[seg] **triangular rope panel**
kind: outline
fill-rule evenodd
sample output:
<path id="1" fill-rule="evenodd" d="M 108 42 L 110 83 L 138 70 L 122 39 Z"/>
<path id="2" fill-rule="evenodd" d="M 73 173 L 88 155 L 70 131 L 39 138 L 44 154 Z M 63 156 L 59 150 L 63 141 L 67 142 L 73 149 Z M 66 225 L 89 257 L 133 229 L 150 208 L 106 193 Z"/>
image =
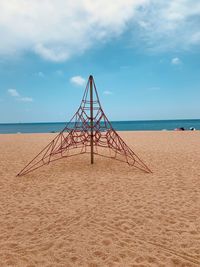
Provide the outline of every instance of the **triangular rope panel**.
<path id="1" fill-rule="evenodd" d="M 132 166 L 133 166 L 148 173 L 152 172 L 144 163 L 126 144 L 118 134 L 112 127 L 103 110 L 100 103 L 95 83 L 93 78 L 91 75 L 88 80 L 80 106 L 70 121 L 62 131 L 29 163 L 22 169 L 18 175 L 24 175 L 52 162 L 64 158 L 86 153 L 90 153 L 91 157 L 91 163 L 93 163 L 94 155 L 100 155 L 106 157 L 110 157 L 127 163 Z"/>

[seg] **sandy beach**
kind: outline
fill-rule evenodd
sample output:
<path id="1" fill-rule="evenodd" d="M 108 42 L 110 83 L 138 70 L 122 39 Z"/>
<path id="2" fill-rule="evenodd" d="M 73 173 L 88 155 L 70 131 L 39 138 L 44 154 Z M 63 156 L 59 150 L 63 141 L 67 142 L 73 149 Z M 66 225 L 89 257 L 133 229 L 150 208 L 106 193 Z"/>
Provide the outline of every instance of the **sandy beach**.
<path id="1" fill-rule="evenodd" d="M 21 177 L 15 176 L 56 134 L 30 134 L 0 135 L 0 267 L 7 267 L 57 267 L 84 266 L 93 267 L 102 266 L 163 267 L 167 266 L 190 267 L 200 266 L 200 132 L 166 132 L 120 132 L 119 134 L 150 168 L 154 174 L 148 174 L 129 166 L 124 163 L 96 156 L 94 165 L 90 165 L 89 155 L 83 155 L 67 159 L 63 159 Z"/>

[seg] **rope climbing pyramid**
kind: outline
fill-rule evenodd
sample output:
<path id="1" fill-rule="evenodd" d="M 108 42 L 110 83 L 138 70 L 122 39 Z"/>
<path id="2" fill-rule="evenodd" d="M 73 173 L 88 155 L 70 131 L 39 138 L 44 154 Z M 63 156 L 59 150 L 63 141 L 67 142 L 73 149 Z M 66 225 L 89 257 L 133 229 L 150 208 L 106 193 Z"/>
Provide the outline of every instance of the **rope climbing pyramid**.
<path id="1" fill-rule="evenodd" d="M 62 131 L 29 163 L 19 172 L 18 176 L 22 176 L 54 161 L 65 158 L 85 153 L 89 153 L 90 155 L 91 164 L 94 164 L 94 155 L 100 155 L 106 157 L 110 157 L 117 160 L 125 162 L 145 172 L 150 173 L 151 171 L 144 163 L 126 144 L 114 129 L 105 114 L 101 106 L 93 77 L 90 74 L 80 106 L 70 121 Z"/>

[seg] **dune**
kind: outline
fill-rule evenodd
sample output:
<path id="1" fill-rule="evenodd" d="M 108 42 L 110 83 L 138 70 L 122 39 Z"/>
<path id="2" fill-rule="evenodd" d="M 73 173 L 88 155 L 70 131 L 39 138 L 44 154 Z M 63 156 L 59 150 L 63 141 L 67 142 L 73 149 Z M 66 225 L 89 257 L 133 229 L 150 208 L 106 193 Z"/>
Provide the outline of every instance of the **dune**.
<path id="1" fill-rule="evenodd" d="M 95 164 L 91 166 L 89 155 L 84 155 L 60 160 L 21 177 L 15 176 L 56 134 L 40 134 L 0 135 L 0 267 L 7 267 L 38 267 L 54 267 L 85 266 L 92 267 L 103 266 L 162 267 L 166 266 L 191 267 L 200 266 L 200 131 L 175 132 L 171 131 L 153 132 L 120 132 L 121 136 L 134 151 L 152 170 L 154 174 L 147 174 L 124 163 L 109 159 L 95 156 Z"/>

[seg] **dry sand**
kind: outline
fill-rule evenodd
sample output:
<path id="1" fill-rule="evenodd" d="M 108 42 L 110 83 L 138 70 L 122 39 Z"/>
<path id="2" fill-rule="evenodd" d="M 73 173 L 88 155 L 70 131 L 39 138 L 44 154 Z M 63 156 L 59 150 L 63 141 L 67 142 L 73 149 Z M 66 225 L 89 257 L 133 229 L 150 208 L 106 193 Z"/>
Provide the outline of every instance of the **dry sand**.
<path id="1" fill-rule="evenodd" d="M 62 159 L 34 172 L 22 177 L 15 176 L 25 164 L 53 138 L 55 134 L 32 134 L 0 135 L 0 266 L 34 267 L 35 266 L 50 267 L 86 266 L 90 267 L 103 266 L 130 266 L 135 267 L 158 266 L 176 266 L 185 267 L 200 266 L 200 131 L 194 132 L 121 132 L 120 134 L 130 146 L 147 164 L 153 170 L 153 174 L 146 174 L 123 163 L 105 158 L 96 157 L 93 167 L 89 161 L 89 155 L 84 155 L 68 159 Z"/>

